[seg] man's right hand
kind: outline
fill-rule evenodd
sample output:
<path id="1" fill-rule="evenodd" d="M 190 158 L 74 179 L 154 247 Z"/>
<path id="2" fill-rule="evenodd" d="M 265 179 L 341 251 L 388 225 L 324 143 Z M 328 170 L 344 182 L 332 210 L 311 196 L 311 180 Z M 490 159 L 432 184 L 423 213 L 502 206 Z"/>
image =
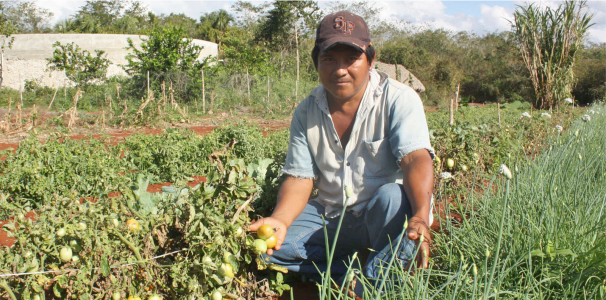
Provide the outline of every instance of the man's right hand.
<path id="1" fill-rule="evenodd" d="M 249 231 L 257 231 L 259 227 L 265 224 L 270 225 L 274 229 L 277 240 L 277 243 L 274 249 L 268 249 L 267 252 L 268 255 L 273 255 L 273 250 L 280 250 L 281 246 L 285 239 L 287 230 L 287 225 L 282 221 L 276 218 L 270 217 L 266 217 L 268 218 L 264 218 L 254 221 L 249 227 Z"/>

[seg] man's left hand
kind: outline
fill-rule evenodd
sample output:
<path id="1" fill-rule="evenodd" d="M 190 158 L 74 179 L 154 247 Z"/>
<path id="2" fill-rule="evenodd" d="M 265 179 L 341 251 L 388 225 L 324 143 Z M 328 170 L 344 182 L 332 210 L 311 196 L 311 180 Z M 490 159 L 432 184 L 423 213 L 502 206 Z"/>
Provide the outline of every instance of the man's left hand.
<path id="1" fill-rule="evenodd" d="M 425 221 L 421 217 L 417 216 L 413 216 L 408 223 L 408 227 L 406 232 L 408 239 L 413 240 L 418 247 L 420 242 L 420 248 L 414 260 L 410 260 L 409 266 L 410 268 L 415 261 L 417 268 L 428 268 L 429 248 L 431 241 L 431 237 L 429 227 Z M 423 236 L 422 243 L 421 240 L 421 236 Z"/>

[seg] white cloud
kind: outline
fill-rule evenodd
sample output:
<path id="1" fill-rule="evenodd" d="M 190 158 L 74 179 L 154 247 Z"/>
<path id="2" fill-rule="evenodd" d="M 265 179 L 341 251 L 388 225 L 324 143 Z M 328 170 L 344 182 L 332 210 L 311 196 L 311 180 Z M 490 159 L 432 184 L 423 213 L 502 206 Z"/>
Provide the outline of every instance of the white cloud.
<path id="1" fill-rule="evenodd" d="M 394 20 L 408 22 L 414 26 L 427 27 L 434 29 L 441 28 L 455 32 L 460 31 L 471 31 L 481 34 L 488 32 L 509 30 L 510 26 L 508 20 L 513 20 L 513 9 L 493 4 L 489 1 L 479 1 L 475 2 L 480 8 L 480 14 L 462 13 L 446 14 L 447 5 L 457 5 L 457 3 L 437 0 L 419 1 L 398 1 L 382 0 L 373 4 L 382 8 L 381 18 L 385 20 Z M 163 0 L 141 0 L 149 9 L 156 14 L 182 13 L 197 20 L 202 14 L 220 9 L 225 9 L 231 12 L 231 5 L 236 1 L 207 1 L 179 0 L 175 1 Z M 594 15 L 593 20 L 594 25 L 589 29 L 589 40 L 596 42 L 606 42 L 606 1 L 587 1 L 588 11 Z M 52 24 L 75 14 L 77 10 L 85 4 L 85 0 L 35 0 L 38 5 L 49 10 L 54 13 Z M 531 2 L 541 7 L 557 7 L 563 1 L 553 0 Z M 512 5 L 526 5 L 528 1 L 524 0 L 513 0 Z M 464 4 L 469 7 L 469 1 Z M 255 4 L 262 3 L 254 0 Z M 328 2 L 322 1 L 321 5 Z"/>
<path id="2" fill-rule="evenodd" d="M 481 4 L 481 11 L 482 17 L 479 21 L 479 24 L 482 25 L 484 30 L 489 32 L 498 31 L 505 31 L 509 30 L 511 26 L 509 20 L 513 20 L 513 14 L 505 8 L 500 6 L 490 6 L 485 4 Z"/>

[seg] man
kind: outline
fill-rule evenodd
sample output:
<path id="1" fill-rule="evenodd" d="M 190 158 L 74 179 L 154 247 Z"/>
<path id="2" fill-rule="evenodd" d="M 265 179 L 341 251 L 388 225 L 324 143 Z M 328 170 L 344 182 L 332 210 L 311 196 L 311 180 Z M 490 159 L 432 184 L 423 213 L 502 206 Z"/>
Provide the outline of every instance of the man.
<path id="1" fill-rule="evenodd" d="M 421 240 L 421 250 L 415 259 L 419 267 L 426 267 L 430 241 L 429 226 L 432 221 L 433 153 L 421 100 L 414 90 L 401 83 L 388 79 L 387 75 L 374 69 L 375 51 L 370 40 L 369 28 L 361 17 L 342 10 L 324 17 L 317 30 L 316 43 L 312 55 L 321 83 L 296 109 L 291 123 L 289 149 L 282 173 L 287 176 L 279 192 L 277 205 L 272 215 L 253 223 L 249 229 L 255 231 L 263 224 L 269 224 L 275 229 L 278 242 L 274 251 L 268 250 L 269 261 L 285 267 L 292 271 L 316 275 L 327 268 L 323 216 L 325 220 L 331 245 L 343 206 L 347 205 L 331 269 L 333 276 L 344 275 L 351 255 L 356 251 L 372 249 L 363 268 L 364 275 L 371 279 L 379 278 L 381 270 L 392 258 L 392 249 L 402 237 L 404 222 L 408 219 L 408 228 L 396 254 L 402 263 L 409 262 Z M 317 197 L 309 200 L 316 179 Z M 350 187 L 353 192 L 350 197 L 346 197 L 345 187 Z"/>

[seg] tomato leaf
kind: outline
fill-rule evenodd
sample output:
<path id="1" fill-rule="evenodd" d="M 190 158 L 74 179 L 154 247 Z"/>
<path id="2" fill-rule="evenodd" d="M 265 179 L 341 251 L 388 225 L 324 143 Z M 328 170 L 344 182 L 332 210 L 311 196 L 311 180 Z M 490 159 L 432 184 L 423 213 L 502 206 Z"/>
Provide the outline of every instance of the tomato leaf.
<path id="1" fill-rule="evenodd" d="M 108 260 L 106 256 L 104 255 L 101 260 L 101 271 L 103 275 L 107 277 L 110 273 L 110 268 Z"/>

